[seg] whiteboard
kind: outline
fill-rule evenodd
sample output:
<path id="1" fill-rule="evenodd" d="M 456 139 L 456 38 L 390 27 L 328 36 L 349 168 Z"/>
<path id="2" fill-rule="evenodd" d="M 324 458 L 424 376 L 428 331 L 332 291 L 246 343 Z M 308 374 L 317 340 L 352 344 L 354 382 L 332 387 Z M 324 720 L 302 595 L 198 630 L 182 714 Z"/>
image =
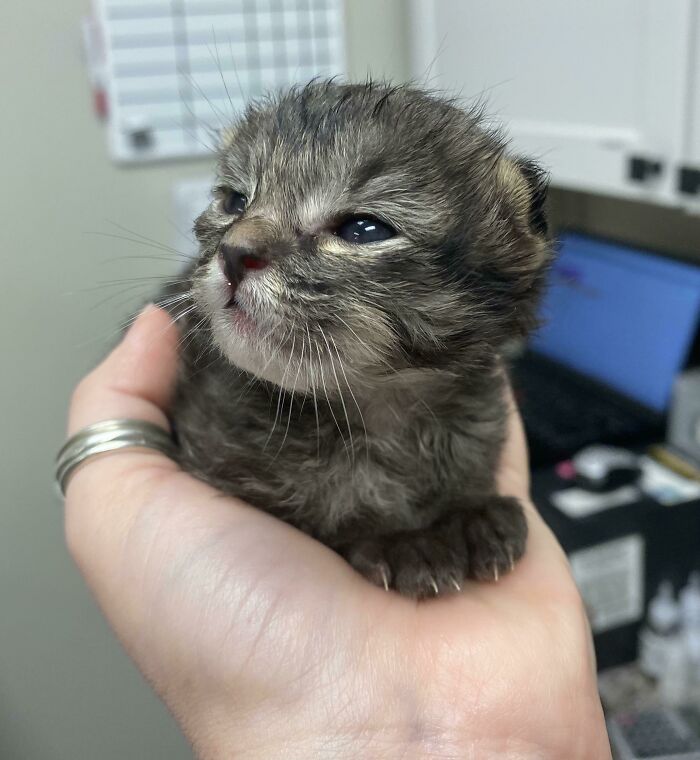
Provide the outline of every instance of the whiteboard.
<path id="1" fill-rule="evenodd" d="M 345 73 L 343 0 L 151 0 L 96 0 L 95 13 L 102 45 L 104 85 L 107 93 L 109 146 L 112 157 L 121 163 L 200 156 L 212 153 L 219 130 L 231 122 L 251 98 L 310 79 Z"/>

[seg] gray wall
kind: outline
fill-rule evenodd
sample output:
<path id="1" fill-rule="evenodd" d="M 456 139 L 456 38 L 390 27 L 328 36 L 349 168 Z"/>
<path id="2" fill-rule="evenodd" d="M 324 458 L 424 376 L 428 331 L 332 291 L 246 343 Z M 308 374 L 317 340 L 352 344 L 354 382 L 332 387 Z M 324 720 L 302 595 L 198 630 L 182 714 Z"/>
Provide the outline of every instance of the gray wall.
<path id="1" fill-rule="evenodd" d="M 61 505 L 52 492 L 52 458 L 62 438 L 67 399 L 74 383 L 104 352 L 120 322 L 149 289 L 98 304 L 115 290 L 90 291 L 98 281 L 162 274 L 176 267 L 176 262 L 127 259 L 123 257 L 160 253 L 128 242 L 85 233 L 118 233 L 109 220 L 169 244 L 176 238 L 172 223 L 186 228 L 188 221 L 171 219 L 170 192 L 174 180 L 207 174 L 207 162 L 179 163 L 143 168 L 117 169 L 107 159 L 103 130 L 93 117 L 81 52 L 78 20 L 88 7 L 87 0 L 31 3 L 26 0 L 1 0 L 0 90 L 3 100 L 0 124 L 0 233 L 1 277 L 0 468 L 0 759 L 5 760 L 177 760 L 191 755 L 166 711 L 152 695 L 107 628 L 67 556 L 63 543 Z M 364 78 L 368 67 L 377 75 L 401 78 L 406 68 L 401 0 L 377 2 L 352 0 L 348 5 L 350 74 Z"/>

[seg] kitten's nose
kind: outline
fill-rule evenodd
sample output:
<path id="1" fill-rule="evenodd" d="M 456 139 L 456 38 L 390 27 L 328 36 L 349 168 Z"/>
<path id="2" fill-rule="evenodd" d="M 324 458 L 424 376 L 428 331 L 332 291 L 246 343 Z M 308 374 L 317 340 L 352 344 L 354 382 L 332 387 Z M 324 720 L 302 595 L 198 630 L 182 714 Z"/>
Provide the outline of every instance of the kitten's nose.
<path id="1" fill-rule="evenodd" d="M 267 266 L 269 261 L 260 251 L 248 246 L 232 245 L 228 243 L 222 242 L 219 247 L 219 253 L 221 257 L 224 272 L 229 282 L 233 284 L 237 284 L 241 281 L 247 270 L 261 269 Z"/>

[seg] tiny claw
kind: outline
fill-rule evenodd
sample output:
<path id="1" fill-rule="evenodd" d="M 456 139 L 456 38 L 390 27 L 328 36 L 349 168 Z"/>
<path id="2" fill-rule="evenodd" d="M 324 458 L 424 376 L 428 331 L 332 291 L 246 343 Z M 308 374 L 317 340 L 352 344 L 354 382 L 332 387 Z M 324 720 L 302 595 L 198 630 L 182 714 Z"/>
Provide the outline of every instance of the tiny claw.
<path id="1" fill-rule="evenodd" d="M 515 562 L 513 557 L 512 554 L 509 554 L 509 564 L 510 572 L 513 572 L 515 568 Z"/>
<path id="2" fill-rule="evenodd" d="M 389 583 L 386 571 L 383 565 L 380 569 L 382 580 L 385 591 L 389 591 Z"/>
<path id="3" fill-rule="evenodd" d="M 431 578 L 430 580 L 430 584 L 433 589 L 436 596 L 439 595 L 439 589 L 435 579 Z"/>
<path id="4" fill-rule="evenodd" d="M 450 579 L 452 585 L 455 589 L 457 592 L 461 592 L 462 590 L 461 586 L 458 581 L 454 578 Z"/>
<path id="5" fill-rule="evenodd" d="M 493 568 L 494 582 L 498 582 L 500 577 L 498 567 L 496 563 L 495 562 Z"/>

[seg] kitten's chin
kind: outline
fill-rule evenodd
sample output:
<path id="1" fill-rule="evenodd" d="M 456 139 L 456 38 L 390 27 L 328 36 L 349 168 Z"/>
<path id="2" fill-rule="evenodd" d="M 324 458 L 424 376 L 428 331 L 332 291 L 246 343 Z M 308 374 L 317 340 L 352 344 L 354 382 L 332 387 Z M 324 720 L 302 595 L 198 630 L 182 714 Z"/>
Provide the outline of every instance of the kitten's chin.
<path id="1" fill-rule="evenodd" d="M 288 352 L 281 348 L 273 355 L 262 347 L 261 332 L 256 323 L 241 310 L 227 309 L 212 318 L 212 333 L 215 341 L 225 358 L 234 366 L 255 376 L 291 391 L 306 391 L 308 386 L 308 375 L 303 365 L 300 366 L 298 358 L 292 358 Z"/>

